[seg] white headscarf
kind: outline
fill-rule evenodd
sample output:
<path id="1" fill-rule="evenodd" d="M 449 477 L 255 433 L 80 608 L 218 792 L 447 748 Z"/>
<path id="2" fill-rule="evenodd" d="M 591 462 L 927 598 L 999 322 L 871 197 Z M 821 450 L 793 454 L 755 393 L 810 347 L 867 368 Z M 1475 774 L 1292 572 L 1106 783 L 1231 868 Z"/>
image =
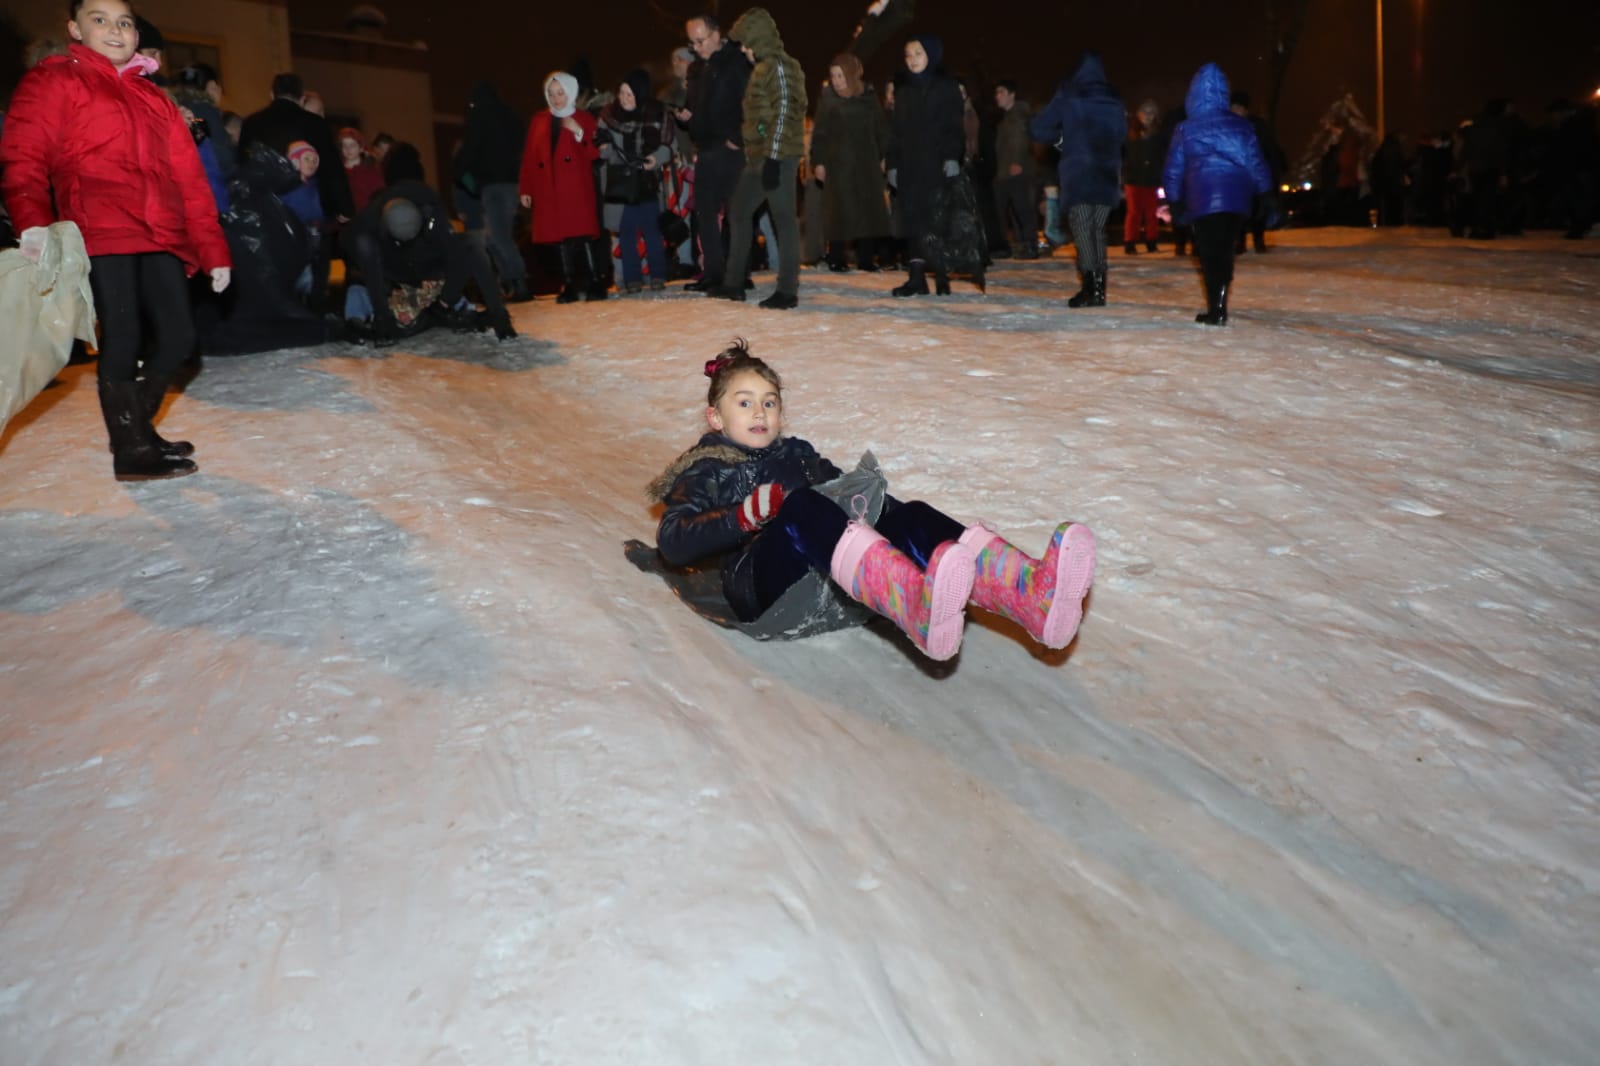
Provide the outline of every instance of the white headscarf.
<path id="1" fill-rule="evenodd" d="M 575 77 L 565 72 L 557 71 L 550 74 L 545 80 L 547 105 L 549 105 L 549 96 L 547 87 L 551 81 L 555 81 L 566 91 L 568 102 L 566 107 L 562 109 L 557 109 L 550 104 L 551 113 L 557 118 L 565 118 L 575 114 L 579 87 Z"/>

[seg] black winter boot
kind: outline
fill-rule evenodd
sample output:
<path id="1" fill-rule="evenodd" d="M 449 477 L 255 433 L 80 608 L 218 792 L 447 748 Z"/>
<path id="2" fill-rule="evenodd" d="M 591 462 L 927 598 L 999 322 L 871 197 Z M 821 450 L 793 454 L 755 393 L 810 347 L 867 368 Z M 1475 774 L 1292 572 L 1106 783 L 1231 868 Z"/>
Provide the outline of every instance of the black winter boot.
<path id="1" fill-rule="evenodd" d="M 950 295 L 950 286 L 948 273 L 944 271 L 935 271 L 935 287 L 934 291 L 936 295 L 943 296 Z"/>
<path id="2" fill-rule="evenodd" d="M 1081 287 L 1079 291 L 1068 299 L 1068 306 L 1074 308 L 1093 306 L 1093 276 L 1091 272 L 1080 272 Z"/>
<path id="3" fill-rule="evenodd" d="M 1096 307 L 1102 307 L 1106 305 L 1106 288 L 1107 274 L 1105 270 L 1090 272 L 1091 299 L 1087 306 Z"/>
<path id="4" fill-rule="evenodd" d="M 614 273 L 610 252 L 609 243 L 598 238 L 584 242 L 587 249 L 590 277 L 590 281 L 585 298 L 591 302 L 608 299 Z"/>
<path id="5" fill-rule="evenodd" d="M 900 297 L 907 297 L 919 295 L 927 295 L 929 291 L 926 280 L 924 264 L 922 260 L 912 260 L 909 266 L 909 273 L 907 281 L 891 291 L 893 296 Z"/>
<path id="6" fill-rule="evenodd" d="M 120 481 L 160 479 L 187 475 L 197 471 L 197 465 L 189 459 L 164 454 L 156 443 L 139 399 L 138 383 L 133 381 L 100 381 L 98 385 L 101 408 L 111 445 L 115 478 Z"/>
<path id="7" fill-rule="evenodd" d="M 168 457 L 181 458 L 192 455 L 194 451 L 193 443 L 186 441 L 170 441 L 163 438 L 153 428 L 153 419 L 159 413 L 165 394 L 165 383 L 146 377 L 137 379 L 137 395 L 150 437 L 159 450 Z"/>
<path id="8" fill-rule="evenodd" d="M 1153 253 L 1158 250 L 1158 242 L 1155 240 L 1150 240 L 1146 242 L 1146 251 Z"/>
<path id="9" fill-rule="evenodd" d="M 1228 282 L 1216 282 L 1206 279 L 1207 310 L 1194 318 L 1197 323 L 1213 326 L 1221 326 L 1227 324 L 1227 304 Z"/>
<path id="10" fill-rule="evenodd" d="M 563 282 L 563 286 L 557 297 L 557 304 L 577 302 L 580 298 L 578 279 L 580 271 L 580 249 L 577 241 L 572 239 L 562 240 L 559 246 Z"/>
<path id="11" fill-rule="evenodd" d="M 1135 241 L 1126 241 L 1124 245 L 1124 251 L 1126 255 L 1133 255 L 1137 254 L 1137 246 Z"/>

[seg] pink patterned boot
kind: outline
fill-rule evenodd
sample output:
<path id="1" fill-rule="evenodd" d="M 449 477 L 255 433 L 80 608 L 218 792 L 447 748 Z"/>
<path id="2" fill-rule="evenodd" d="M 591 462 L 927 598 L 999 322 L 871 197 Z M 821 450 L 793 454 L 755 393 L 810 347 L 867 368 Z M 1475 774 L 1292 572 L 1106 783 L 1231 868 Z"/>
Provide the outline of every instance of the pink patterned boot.
<path id="1" fill-rule="evenodd" d="M 956 655 L 963 636 L 966 603 L 972 593 L 975 561 L 972 549 L 955 541 L 943 543 L 931 555 L 926 572 L 864 522 L 851 521 L 835 548 L 831 562 L 831 577 L 856 600 L 894 622 L 930 658 L 943 661 Z"/>
<path id="2" fill-rule="evenodd" d="M 997 613 L 1023 626 L 1034 639 L 1051 648 L 1064 648 L 1072 641 L 1083 615 L 1082 601 L 1093 581 L 1097 547 L 1092 531 L 1083 525 L 1064 522 L 1056 528 L 1042 560 L 1034 559 L 981 524 L 970 525 L 959 541 L 977 554 L 977 574 L 971 601 L 982 609 Z"/>

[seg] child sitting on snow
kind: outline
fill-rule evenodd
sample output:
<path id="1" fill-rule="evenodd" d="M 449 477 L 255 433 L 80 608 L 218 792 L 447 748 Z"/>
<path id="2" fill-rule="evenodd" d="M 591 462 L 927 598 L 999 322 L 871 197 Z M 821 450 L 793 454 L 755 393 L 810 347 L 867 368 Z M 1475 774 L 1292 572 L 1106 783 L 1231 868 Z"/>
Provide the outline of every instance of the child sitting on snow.
<path id="1" fill-rule="evenodd" d="M 875 529 L 813 488 L 843 473 L 803 439 L 783 436 L 782 379 L 741 341 L 705 365 L 710 384 L 705 414 L 710 430 L 650 485 L 650 496 L 666 505 L 656 533 L 659 552 L 676 567 L 721 554 L 724 597 L 741 620 L 753 621 L 812 570 L 828 575 L 855 600 L 894 622 L 929 658 L 949 659 L 960 649 L 967 602 L 1014 620 L 1047 647 L 1062 648 L 1072 641 L 1082 616 L 1082 601 L 1093 580 L 1096 541 L 1087 526 L 1065 522 L 1057 527 L 1042 560 L 1030 557 L 981 524 L 966 526 L 921 501 L 901 502 L 887 496 Z"/>

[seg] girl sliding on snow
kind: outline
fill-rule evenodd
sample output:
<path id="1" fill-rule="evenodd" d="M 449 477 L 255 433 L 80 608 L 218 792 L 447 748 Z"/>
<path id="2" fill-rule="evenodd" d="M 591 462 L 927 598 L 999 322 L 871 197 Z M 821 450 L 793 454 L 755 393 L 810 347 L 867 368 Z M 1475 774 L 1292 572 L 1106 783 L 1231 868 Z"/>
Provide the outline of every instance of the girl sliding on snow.
<path id="1" fill-rule="evenodd" d="M 1042 560 L 1032 558 L 981 524 L 963 525 L 926 503 L 887 498 L 874 528 L 814 488 L 843 474 L 804 439 L 783 436 L 782 384 L 779 375 L 740 341 L 706 364 L 710 384 L 705 414 L 710 430 L 651 484 L 650 496 L 666 505 L 657 532 L 658 551 L 670 565 L 679 566 L 722 555 L 722 592 L 738 618 L 752 622 L 811 571 L 829 575 L 850 597 L 894 622 L 929 658 L 949 659 L 960 649 L 967 602 L 1014 620 L 1048 648 L 1063 648 L 1072 641 L 1082 616 L 1082 601 L 1093 579 L 1096 541 L 1087 526 L 1065 522 L 1057 527 Z"/>

